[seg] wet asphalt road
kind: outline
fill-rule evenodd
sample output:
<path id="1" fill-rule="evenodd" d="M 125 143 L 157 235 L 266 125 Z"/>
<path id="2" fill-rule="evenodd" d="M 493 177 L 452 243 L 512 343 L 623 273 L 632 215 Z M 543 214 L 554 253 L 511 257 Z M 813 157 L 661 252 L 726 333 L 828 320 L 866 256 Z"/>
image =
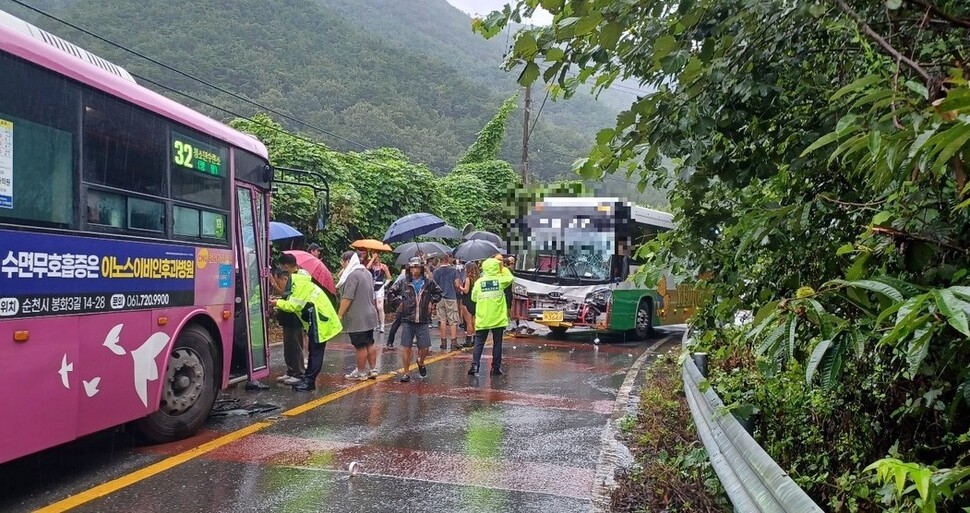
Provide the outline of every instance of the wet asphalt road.
<path id="1" fill-rule="evenodd" d="M 579 334 L 563 342 L 540 337 L 505 339 L 504 376 L 467 376 L 471 355 L 468 350 L 451 353 L 428 366 L 429 376 L 405 384 L 388 379 L 366 386 L 301 413 L 283 416 L 282 412 L 353 386 L 342 375 L 353 367 L 353 349 L 341 338 L 327 345 L 324 370 L 315 393 L 298 394 L 279 384 L 267 392 L 224 391 L 219 400 L 224 407 L 244 406 L 257 403 L 280 407 L 272 412 L 211 418 L 198 436 L 172 444 L 147 446 L 128 429 L 105 432 L 0 466 L 0 511 L 31 511 L 121 477 L 131 484 L 78 506 L 75 511 L 109 512 L 372 511 L 492 511 L 588 511 L 601 434 L 628 369 L 647 347 L 662 341 L 657 354 L 675 346 L 680 337 L 658 337 L 644 342 L 591 344 L 591 337 Z M 140 481 L 129 474 L 260 421 L 269 426 Z M 380 353 L 379 368 L 390 373 L 401 366 L 399 350 Z M 279 346 L 273 356 L 274 377 L 283 368 Z M 358 474 L 351 477 L 348 467 L 357 461 Z M 485 368 L 491 349 L 486 347 Z"/>

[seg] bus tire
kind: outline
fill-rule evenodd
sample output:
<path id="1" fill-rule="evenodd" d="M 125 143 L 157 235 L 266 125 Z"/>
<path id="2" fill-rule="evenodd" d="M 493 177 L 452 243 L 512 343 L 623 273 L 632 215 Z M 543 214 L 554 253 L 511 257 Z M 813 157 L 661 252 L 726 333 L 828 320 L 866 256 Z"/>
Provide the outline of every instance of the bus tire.
<path id="1" fill-rule="evenodd" d="M 550 327 L 550 337 L 554 339 L 562 339 L 566 338 L 566 333 L 568 328 L 560 326 L 556 326 L 554 327 Z"/>
<path id="2" fill-rule="evenodd" d="M 634 332 L 637 340 L 647 340 L 653 335 L 652 314 L 651 302 L 645 299 L 641 299 L 637 311 L 635 322 L 635 327 Z"/>
<path id="3" fill-rule="evenodd" d="M 150 441 L 156 443 L 163 443 L 185 438 L 195 433 L 203 424 L 208 417 L 217 395 L 218 386 L 215 366 L 216 352 L 214 342 L 209 332 L 200 326 L 192 325 L 184 329 L 177 339 L 165 369 L 165 376 L 159 410 L 136 422 L 137 429 Z"/>

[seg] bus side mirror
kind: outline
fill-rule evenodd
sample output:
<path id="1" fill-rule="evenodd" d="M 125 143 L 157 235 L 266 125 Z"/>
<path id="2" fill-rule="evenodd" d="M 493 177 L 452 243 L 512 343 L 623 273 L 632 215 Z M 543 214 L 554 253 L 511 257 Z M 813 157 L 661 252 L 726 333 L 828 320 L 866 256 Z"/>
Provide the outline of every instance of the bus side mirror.
<path id="1" fill-rule="evenodd" d="M 329 211 L 328 204 L 321 200 L 318 203 L 317 220 L 316 227 L 317 231 L 322 231 L 326 228 L 329 216 Z"/>
<path id="2" fill-rule="evenodd" d="M 263 166 L 263 172 L 262 181 L 268 184 L 272 181 L 273 176 L 274 172 L 271 166 L 267 164 Z"/>

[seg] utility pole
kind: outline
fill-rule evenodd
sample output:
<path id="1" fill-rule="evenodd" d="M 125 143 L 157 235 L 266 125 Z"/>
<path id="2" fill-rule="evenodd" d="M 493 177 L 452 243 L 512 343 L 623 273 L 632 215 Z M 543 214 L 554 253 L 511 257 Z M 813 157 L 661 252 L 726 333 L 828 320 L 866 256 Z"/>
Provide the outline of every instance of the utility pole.
<path id="1" fill-rule="evenodd" d="M 526 184 L 528 173 L 528 150 L 530 130 L 529 126 L 531 114 L 531 84 L 525 87 L 524 115 L 523 128 L 522 159 L 521 157 L 521 177 L 523 185 Z"/>

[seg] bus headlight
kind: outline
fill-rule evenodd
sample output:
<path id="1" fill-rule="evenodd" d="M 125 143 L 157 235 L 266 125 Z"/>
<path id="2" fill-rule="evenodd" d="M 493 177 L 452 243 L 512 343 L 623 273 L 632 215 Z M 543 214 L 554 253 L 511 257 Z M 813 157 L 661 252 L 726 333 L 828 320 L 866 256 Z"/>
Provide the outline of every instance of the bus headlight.
<path id="1" fill-rule="evenodd" d="M 527 296 L 528 292 L 525 286 L 518 284 L 513 284 L 513 293 L 514 295 L 523 296 Z"/>

